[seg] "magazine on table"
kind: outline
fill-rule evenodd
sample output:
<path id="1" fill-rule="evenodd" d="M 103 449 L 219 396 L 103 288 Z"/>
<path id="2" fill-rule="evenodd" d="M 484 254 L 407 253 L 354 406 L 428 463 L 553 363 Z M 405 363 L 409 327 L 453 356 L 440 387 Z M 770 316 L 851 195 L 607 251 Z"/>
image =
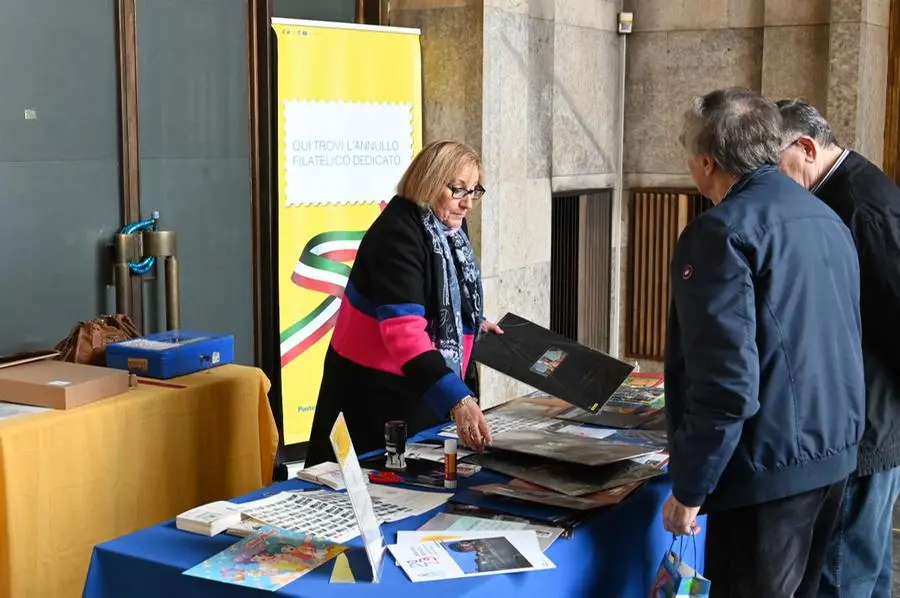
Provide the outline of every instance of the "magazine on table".
<path id="1" fill-rule="evenodd" d="M 221 552 L 182 573 L 186 575 L 263 590 L 275 591 L 293 581 L 345 551 L 348 547 L 316 538 L 309 534 L 301 534 L 267 526 L 263 527 Z"/>
<path id="2" fill-rule="evenodd" d="M 534 531 L 480 532 L 426 532 L 407 533 L 395 544 L 388 547 L 398 564 L 413 582 L 432 581 L 469 577 L 551 569 L 556 568 L 553 563 L 541 550 Z"/>
<path id="3" fill-rule="evenodd" d="M 505 484 L 488 484 L 471 487 L 475 491 L 490 495 L 508 498 L 529 503 L 534 503 L 572 510 L 585 511 L 617 504 L 644 483 L 635 482 L 604 491 L 582 496 L 571 496 L 549 490 L 522 480 L 514 479 Z"/>
<path id="4" fill-rule="evenodd" d="M 476 463 L 487 469 L 516 478 L 571 496 L 582 496 L 653 478 L 663 474 L 658 468 L 629 460 L 594 467 L 549 460 L 541 457 L 511 453 L 489 452 L 470 458 Z"/>
<path id="5" fill-rule="evenodd" d="M 667 433 L 663 430 L 629 429 L 619 429 L 598 427 L 590 425 L 567 423 L 552 430 L 561 433 L 625 443 L 642 445 L 658 449 L 667 449 Z"/>
<path id="6" fill-rule="evenodd" d="M 500 433 L 493 436 L 492 450 L 500 450 L 532 455 L 569 463 L 598 466 L 643 456 L 660 450 L 638 444 L 619 442 L 542 430 L 524 430 L 520 429 Z"/>
<path id="7" fill-rule="evenodd" d="M 454 502 L 448 503 L 443 514 L 525 523 L 535 526 L 557 528 L 562 530 L 561 539 L 572 539 L 575 528 L 584 522 L 588 515 L 586 511 L 551 509 L 559 512 L 549 515 L 536 515 L 533 508 L 526 508 L 527 512 L 512 513 L 507 505 L 501 508 L 491 508 L 483 506 L 483 494 L 474 491 L 470 491 L 456 496 Z M 477 504 L 464 501 L 473 499 L 478 496 Z M 529 526 L 523 529 L 531 529 Z"/>
<path id="8" fill-rule="evenodd" d="M 445 512 L 441 512 L 420 527 L 418 531 L 426 531 L 433 532 L 440 531 L 457 532 L 506 531 L 529 530 L 534 531 L 542 551 L 546 551 L 550 545 L 565 533 L 564 528 L 536 524 L 523 520 L 510 517 L 506 518 L 463 515 Z M 398 531 L 397 542 L 402 543 L 401 538 L 411 532 L 403 531 Z"/>
<path id="9" fill-rule="evenodd" d="M 665 401 L 663 378 L 659 375 L 634 373 L 617 389 L 599 411 L 594 413 L 577 407 L 572 407 L 556 415 L 560 419 L 616 428 L 635 428 L 649 425 L 663 409 Z"/>

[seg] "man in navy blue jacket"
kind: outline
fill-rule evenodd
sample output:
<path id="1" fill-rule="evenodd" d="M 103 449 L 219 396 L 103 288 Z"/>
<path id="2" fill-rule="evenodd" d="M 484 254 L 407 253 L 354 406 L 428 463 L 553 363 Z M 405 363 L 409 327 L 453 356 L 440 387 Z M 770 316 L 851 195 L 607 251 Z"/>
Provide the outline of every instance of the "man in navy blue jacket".
<path id="1" fill-rule="evenodd" d="M 846 480 L 855 468 L 865 417 L 857 252 L 849 230 L 830 208 L 776 169 L 781 149 L 781 117 L 775 103 L 745 88 L 714 91 L 696 100 L 686 114 L 682 141 L 687 151 L 689 171 L 699 190 L 716 205 L 687 225 L 677 244 L 671 267 L 672 297 L 665 362 L 666 404 L 673 495 L 663 507 L 664 526 L 677 535 L 697 532 L 696 518 L 701 509 L 707 513 L 706 574 L 712 582 L 713 596 L 781 598 L 814 596 Z"/>

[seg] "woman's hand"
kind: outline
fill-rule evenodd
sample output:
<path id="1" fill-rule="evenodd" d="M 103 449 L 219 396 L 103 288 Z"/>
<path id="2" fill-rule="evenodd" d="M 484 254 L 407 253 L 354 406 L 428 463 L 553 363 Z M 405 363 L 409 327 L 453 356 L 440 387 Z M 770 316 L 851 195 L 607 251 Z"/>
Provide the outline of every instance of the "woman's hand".
<path id="1" fill-rule="evenodd" d="M 498 325 L 486 319 L 483 319 L 481 327 L 481 331 L 484 333 L 492 333 L 502 335 L 504 332 Z"/>
<path id="2" fill-rule="evenodd" d="M 492 443 L 491 431 L 478 404 L 471 397 L 467 397 L 455 406 L 451 412 L 456 424 L 458 437 L 461 443 L 480 452 Z"/>

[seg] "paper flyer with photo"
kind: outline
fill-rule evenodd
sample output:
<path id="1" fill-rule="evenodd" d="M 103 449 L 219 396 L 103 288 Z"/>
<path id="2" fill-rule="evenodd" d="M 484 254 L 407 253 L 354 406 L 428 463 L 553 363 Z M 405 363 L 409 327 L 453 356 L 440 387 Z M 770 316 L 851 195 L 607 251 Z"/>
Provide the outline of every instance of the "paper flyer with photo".
<path id="1" fill-rule="evenodd" d="M 315 538 L 307 534 L 299 534 L 263 525 L 254 533 L 194 567 L 183 572 L 185 575 L 270 591 L 277 590 L 345 551 L 348 547 Z"/>
<path id="2" fill-rule="evenodd" d="M 366 481 L 353 446 L 343 413 L 338 415 L 330 435 L 330 439 L 354 511 L 372 569 L 372 583 L 379 583 L 385 547 L 379 521 L 375 513 L 371 497 L 368 491 Z"/>
<path id="3" fill-rule="evenodd" d="M 542 553 L 533 531 L 510 531 L 506 532 L 471 532 L 456 534 L 449 532 L 406 532 L 402 539 L 398 536 L 398 544 L 388 547 L 399 565 L 413 582 L 431 581 L 498 574 L 551 569 L 555 568 L 553 562 Z"/>
<path id="4" fill-rule="evenodd" d="M 420 527 L 418 531 L 425 532 L 447 531 L 457 533 L 466 532 L 531 530 L 535 532 L 540 549 L 545 552 L 564 532 L 563 528 L 535 524 L 520 520 L 510 520 L 463 515 L 441 512 Z M 403 543 L 400 538 L 409 532 L 399 530 L 397 539 L 398 543 Z"/>

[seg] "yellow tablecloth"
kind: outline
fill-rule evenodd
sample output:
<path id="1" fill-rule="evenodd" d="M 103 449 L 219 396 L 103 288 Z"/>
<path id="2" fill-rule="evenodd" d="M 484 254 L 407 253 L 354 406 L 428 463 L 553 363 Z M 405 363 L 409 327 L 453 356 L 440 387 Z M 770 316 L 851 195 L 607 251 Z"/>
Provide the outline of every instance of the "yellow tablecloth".
<path id="1" fill-rule="evenodd" d="M 0 420 L 0 598 L 74 598 L 81 595 L 93 545 L 160 522 L 200 504 L 244 494 L 271 483 L 278 434 L 267 398 L 270 382 L 259 369 L 228 365 L 169 381 L 185 388 L 169 388 L 144 384 L 121 395 L 67 411 L 56 411 Z"/>

